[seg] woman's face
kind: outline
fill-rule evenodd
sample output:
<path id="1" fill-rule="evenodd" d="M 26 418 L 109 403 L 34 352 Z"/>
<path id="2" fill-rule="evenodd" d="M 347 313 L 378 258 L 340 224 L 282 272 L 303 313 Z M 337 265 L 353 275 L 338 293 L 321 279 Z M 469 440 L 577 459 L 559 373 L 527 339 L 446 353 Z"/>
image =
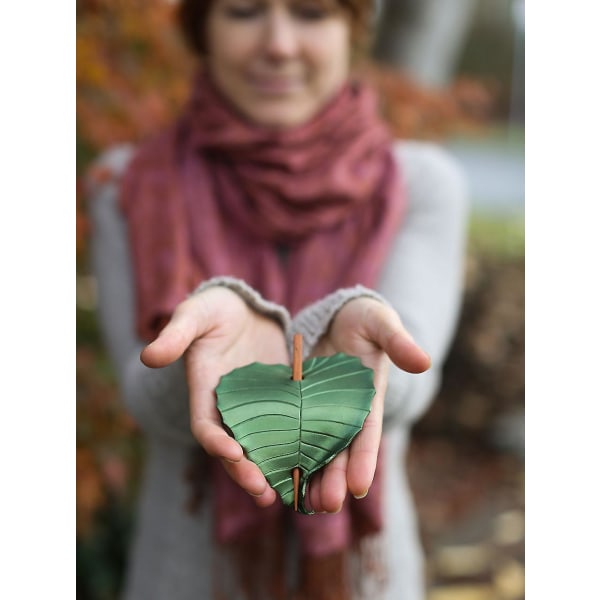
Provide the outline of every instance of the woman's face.
<path id="1" fill-rule="evenodd" d="M 346 16 L 335 0 L 214 0 L 207 21 L 207 65 L 218 88 L 242 114 L 257 124 L 274 128 L 287 128 L 306 122 L 320 110 L 342 86 L 349 74 L 350 56 L 350 25 Z"/>

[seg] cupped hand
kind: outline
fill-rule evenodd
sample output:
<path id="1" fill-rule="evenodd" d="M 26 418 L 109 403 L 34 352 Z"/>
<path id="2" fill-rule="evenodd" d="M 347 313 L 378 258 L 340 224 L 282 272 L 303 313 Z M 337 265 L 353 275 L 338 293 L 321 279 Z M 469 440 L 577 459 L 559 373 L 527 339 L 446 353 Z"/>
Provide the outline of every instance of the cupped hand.
<path id="1" fill-rule="evenodd" d="M 169 322 L 154 341 L 144 348 L 140 358 L 146 366 L 155 368 L 165 366 L 184 356 L 187 379 L 190 395 L 190 417 L 192 433 L 208 454 L 221 459 L 226 470 L 236 483 L 253 496 L 258 506 L 268 506 L 274 502 L 276 494 L 258 467 L 244 456 L 243 449 L 223 428 L 216 404 L 215 390 L 222 376 L 234 369 L 256 361 L 267 364 L 290 363 L 283 329 L 273 320 L 254 311 L 234 292 L 228 288 L 215 286 L 190 297 L 178 306 Z"/>
<path id="2" fill-rule="evenodd" d="M 364 365 L 373 369 L 376 393 L 372 402 L 372 407 L 363 427 L 346 450 L 342 452 L 323 469 L 313 475 L 309 484 L 309 503 L 312 509 L 318 512 L 336 512 L 340 510 L 348 492 L 359 499 L 367 494 L 374 477 L 382 431 L 383 407 L 390 361 L 400 368 L 411 373 L 420 373 L 430 368 L 430 358 L 414 341 L 403 325 L 397 313 L 390 307 L 372 298 L 360 297 L 345 304 L 335 317 L 328 331 L 313 350 L 313 356 L 323 356 L 342 352 L 360 358 Z"/>

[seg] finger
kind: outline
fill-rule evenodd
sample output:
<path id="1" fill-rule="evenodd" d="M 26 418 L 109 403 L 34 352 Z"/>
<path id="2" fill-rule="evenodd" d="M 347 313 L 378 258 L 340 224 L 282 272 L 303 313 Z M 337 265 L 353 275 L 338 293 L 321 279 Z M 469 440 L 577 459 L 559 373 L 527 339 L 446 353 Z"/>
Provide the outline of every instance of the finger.
<path id="1" fill-rule="evenodd" d="M 265 506 L 271 504 L 275 499 L 275 492 L 269 485 L 266 479 L 258 467 L 252 462 L 245 457 L 237 462 L 222 461 L 224 468 L 229 475 L 241 488 L 254 497 L 258 505 Z"/>
<path id="2" fill-rule="evenodd" d="M 347 470 L 347 482 L 348 490 L 355 498 L 362 498 L 367 494 L 374 478 L 382 431 L 383 409 L 383 397 L 385 390 L 379 390 L 373 400 L 371 411 L 366 419 L 362 429 L 354 439 L 350 447 Z"/>
<path id="3" fill-rule="evenodd" d="M 239 444 L 217 423 L 208 419 L 199 419 L 191 422 L 192 433 L 206 452 L 211 456 L 231 462 L 238 462 L 242 460 L 243 456 L 243 450 Z"/>
<path id="4" fill-rule="evenodd" d="M 411 373 L 421 373 L 428 370 L 431 366 L 431 358 L 423 349 L 418 346 L 411 336 L 407 334 L 406 330 L 402 329 L 389 334 L 386 341 L 382 344 L 382 348 L 394 363 L 400 368 Z"/>
<path id="5" fill-rule="evenodd" d="M 340 511 L 348 490 L 347 485 L 348 450 L 344 450 L 339 454 L 324 468 L 320 484 L 320 510 L 332 513 L 336 513 Z"/>
<path id="6" fill-rule="evenodd" d="M 224 429 L 220 412 L 217 407 L 217 399 L 215 390 L 219 382 L 223 366 L 211 359 L 196 361 L 189 360 L 189 354 L 186 362 L 190 412 L 190 425 L 193 434 L 206 451 L 213 456 L 233 461 L 239 461 L 243 455 L 243 451 L 240 445 Z"/>
<path id="7" fill-rule="evenodd" d="M 259 496 L 253 496 L 255 502 L 258 507 L 265 508 L 273 504 L 277 497 L 277 493 L 272 488 L 268 486 L 263 494 Z"/>
<path id="8" fill-rule="evenodd" d="M 199 296 L 185 301 L 177 307 L 171 319 L 161 331 L 156 339 L 145 347 L 141 354 L 141 360 L 146 366 L 154 368 L 166 366 L 181 357 L 186 350 L 196 338 L 200 337 L 209 330 L 210 324 L 207 313 Z"/>
<path id="9" fill-rule="evenodd" d="M 429 356 L 415 341 L 405 328 L 396 312 L 387 306 L 373 304 L 365 321 L 367 334 L 372 341 L 384 350 L 394 364 L 400 368 L 411 373 L 420 373 L 426 371 L 431 365 L 431 360 Z"/>
<path id="10" fill-rule="evenodd" d="M 320 493 L 323 470 L 321 469 L 312 475 L 309 480 L 304 504 L 306 509 L 315 512 L 323 512 L 324 510 L 321 505 Z"/>

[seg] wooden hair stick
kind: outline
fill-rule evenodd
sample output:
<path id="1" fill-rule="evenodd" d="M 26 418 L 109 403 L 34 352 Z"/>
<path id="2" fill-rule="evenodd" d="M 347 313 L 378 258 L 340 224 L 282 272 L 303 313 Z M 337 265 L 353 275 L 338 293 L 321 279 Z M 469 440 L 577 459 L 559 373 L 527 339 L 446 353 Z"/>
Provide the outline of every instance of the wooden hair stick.
<path id="1" fill-rule="evenodd" d="M 293 356 L 292 379 L 295 381 L 302 381 L 302 363 L 303 343 L 302 334 L 296 333 L 293 339 Z M 300 471 L 298 467 L 295 467 L 292 471 L 292 475 L 294 490 L 294 510 L 298 512 L 298 503 L 299 487 Z"/>

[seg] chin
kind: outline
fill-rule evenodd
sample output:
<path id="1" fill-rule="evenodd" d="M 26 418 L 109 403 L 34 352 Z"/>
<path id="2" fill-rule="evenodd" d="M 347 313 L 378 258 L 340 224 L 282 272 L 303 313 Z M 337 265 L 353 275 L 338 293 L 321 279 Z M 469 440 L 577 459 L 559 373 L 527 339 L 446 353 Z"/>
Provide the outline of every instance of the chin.
<path id="1" fill-rule="evenodd" d="M 287 129 L 299 126 L 307 122 L 313 116 L 313 112 L 294 108 L 276 109 L 278 108 L 264 106 L 261 110 L 246 114 L 252 121 L 261 126 L 276 129 Z"/>

